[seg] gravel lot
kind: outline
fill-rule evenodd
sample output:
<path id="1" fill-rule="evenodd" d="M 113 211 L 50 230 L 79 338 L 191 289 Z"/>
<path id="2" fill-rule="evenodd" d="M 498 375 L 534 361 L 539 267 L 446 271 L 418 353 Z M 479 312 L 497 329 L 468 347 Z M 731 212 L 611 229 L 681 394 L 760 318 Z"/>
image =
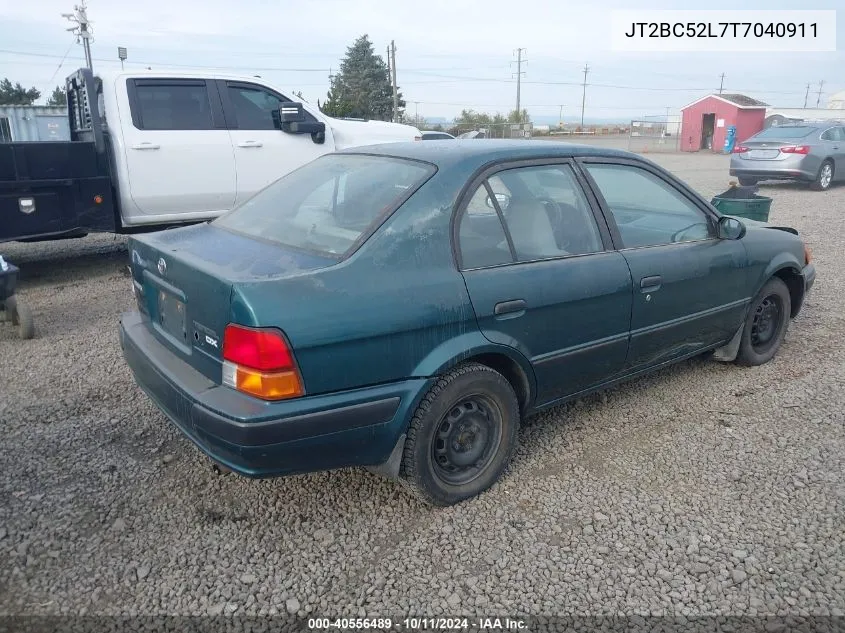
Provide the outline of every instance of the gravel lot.
<path id="1" fill-rule="evenodd" d="M 788 184 L 762 187 L 774 200 L 772 220 L 797 226 L 814 250 L 820 278 L 801 316 L 793 322 L 779 356 L 765 367 L 747 369 L 698 359 L 529 420 L 520 433 L 520 449 L 504 479 L 485 495 L 453 508 L 434 510 L 416 503 L 396 485 L 365 471 L 349 470 L 265 481 L 215 475 L 205 457 L 177 432 L 136 387 L 122 358 L 117 337 L 117 315 L 132 305 L 124 239 L 106 235 L 55 243 L 0 245 L 0 251 L 24 269 L 22 296 L 36 314 L 37 339 L 19 342 L 10 326 L 0 328 L 0 614 L 125 614 L 286 613 L 355 616 L 490 614 L 842 614 L 845 609 L 845 332 L 844 185 L 822 194 Z M 650 155 L 709 196 L 727 188 L 727 156 Z"/>

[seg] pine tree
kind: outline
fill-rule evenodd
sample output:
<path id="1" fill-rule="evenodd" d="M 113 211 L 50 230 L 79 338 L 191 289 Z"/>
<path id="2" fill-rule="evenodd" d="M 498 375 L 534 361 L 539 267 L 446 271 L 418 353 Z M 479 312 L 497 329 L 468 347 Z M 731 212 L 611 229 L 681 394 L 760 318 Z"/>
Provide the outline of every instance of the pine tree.
<path id="1" fill-rule="evenodd" d="M 32 105 L 41 95 L 40 91 L 35 88 L 26 89 L 19 83 L 13 84 L 7 77 L 0 82 L 0 105 Z"/>
<path id="2" fill-rule="evenodd" d="M 341 64 L 339 73 L 332 78 L 327 98 L 322 107 L 322 111 L 329 116 L 387 120 L 391 120 L 393 115 L 393 99 L 392 88 L 387 65 L 382 57 L 375 54 L 372 44 L 366 34 L 357 39 L 347 50 L 346 55 Z M 405 104 L 399 92 L 399 115 L 402 116 Z"/>
<path id="3" fill-rule="evenodd" d="M 47 102 L 47 106 L 67 106 L 67 97 L 65 92 L 58 85 L 53 91 Z"/>

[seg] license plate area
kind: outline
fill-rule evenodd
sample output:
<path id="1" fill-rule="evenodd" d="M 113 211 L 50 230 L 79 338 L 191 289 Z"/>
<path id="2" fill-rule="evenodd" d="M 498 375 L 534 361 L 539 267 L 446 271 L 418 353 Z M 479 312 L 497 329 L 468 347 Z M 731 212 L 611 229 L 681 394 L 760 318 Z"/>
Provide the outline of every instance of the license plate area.
<path id="1" fill-rule="evenodd" d="M 164 332 L 183 344 L 187 344 L 188 338 L 188 334 L 186 326 L 186 308 L 185 303 L 169 292 L 160 289 L 158 292 L 158 321 L 160 326 Z"/>
<path id="2" fill-rule="evenodd" d="M 754 150 L 750 150 L 748 153 L 748 158 L 755 159 L 762 159 L 764 160 L 777 158 L 780 152 L 776 149 L 772 150 L 764 149 L 758 149 Z"/>

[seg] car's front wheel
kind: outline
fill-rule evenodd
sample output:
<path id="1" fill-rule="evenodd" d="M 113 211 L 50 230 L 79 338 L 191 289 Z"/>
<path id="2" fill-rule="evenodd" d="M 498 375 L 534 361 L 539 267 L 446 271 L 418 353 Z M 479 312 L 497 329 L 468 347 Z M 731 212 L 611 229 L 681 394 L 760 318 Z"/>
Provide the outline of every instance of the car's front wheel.
<path id="1" fill-rule="evenodd" d="M 790 294 L 786 285 L 780 278 L 773 277 L 765 284 L 752 301 L 743 331 L 737 358 L 737 364 L 749 366 L 761 365 L 772 359 L 777 352 L 786 334 L 790 320 L 791 306 Z"/>
<path id="2" fill-rule="evenodd" d="M 811 188 L 817 191 L 823 191 L 828 189 L 833 181 L 834 173 L 834 166 L 832 161 L 828 159 L 823 162 L 820 168 L 816 178 L 811 184 Z"/>
<path id="3" fill-rule="evenodd" d="M 520 414 L 519 405 L 512 386 L 502 375 L 485 365 L 470 363 L 455 368 L 440 378 L 420 403 L 409 425 L 400 474 L 402 482 L 419 498 L 432 505 L 447 506 L 477 495 L 487 489 L 501 476 L 516 445 Z"/>

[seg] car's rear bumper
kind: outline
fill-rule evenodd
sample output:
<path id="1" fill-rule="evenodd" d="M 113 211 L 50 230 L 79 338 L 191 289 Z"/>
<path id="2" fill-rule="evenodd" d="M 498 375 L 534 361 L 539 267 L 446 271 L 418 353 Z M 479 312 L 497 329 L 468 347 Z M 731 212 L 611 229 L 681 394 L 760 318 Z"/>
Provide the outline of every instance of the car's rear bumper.
<path id="1" fill-rule="evenodd" d="M 787 167 L 781 168 L 774 168 L 768 165 L 736 167 L 732 164 L 728 172 L 732 176 L 755 178 L 762 180 L 770 179 L 775 180 L 804 180 L 811 181 L 815 179 L 816 174 L 806 170 Z"/>
<path id="2" fill-rule="evenodd" d="M 336 393 L 298 398 L 290 401 L 268 402 L 255 399 L 213 382 L 187 364 L 158 341 L 138 312 L 121 315 L 120 338 L 124 356 L 139 385 L 180 430 L 214 461 L 245 476 L 264 477 L 315 471 L 355 465 L 377 465 L 386 462 L 403 434 L 414 407 L 430 385 L 430 379 L 422 378 Z"/>

